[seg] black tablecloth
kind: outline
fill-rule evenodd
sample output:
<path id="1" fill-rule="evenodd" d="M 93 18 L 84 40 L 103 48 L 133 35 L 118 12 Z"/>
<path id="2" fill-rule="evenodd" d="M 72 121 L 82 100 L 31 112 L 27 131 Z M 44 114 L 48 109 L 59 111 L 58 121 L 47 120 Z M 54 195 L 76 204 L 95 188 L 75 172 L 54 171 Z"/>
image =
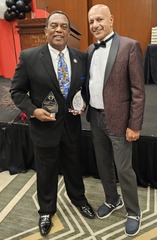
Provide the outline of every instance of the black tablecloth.
<path id="1" fill-rule="evenodd" d="M 5 124 L 1 123 L 0 126 L 0 172 L 7 170 L 12 174 L 16 174 L 18 173 L 25 172 L 29 169 L 35 169 L 35 164 L 33 146 L 29 131 L 29 126 L 24 124 L 25 125 L 17 124 Z M 133 143 L 133 167 L 136 173 L 139 186 L 147 187 L 149 185 L 157 189 L 157 150 L 157 138 L 151 137 L 140 137 L 140 139 Z M 81 156 L 82 176 L 91 176 L 99 178 L 92 141 L 91 132 L 90 130 L 82 130 L 82 137 Z"/>
<path id="2" fill-rule="evenodd" d="M 35 169 L 34 154 L 32 141 L 30 138 L 29 129 L 27 125 L 11 124 L 0 123 L 0 172 L 3 171 L 7 170 L 11 173 L 9 174 L 14 174 L 18 173 L 25 172 L 29 169 Z"/>
<path id="3" fill-rule="evenodd" d="M 144 66 L 144 70 L 145 84 L 157 84 L 157 44 L 149 44 L 147 47 L 145 57 Z"/>

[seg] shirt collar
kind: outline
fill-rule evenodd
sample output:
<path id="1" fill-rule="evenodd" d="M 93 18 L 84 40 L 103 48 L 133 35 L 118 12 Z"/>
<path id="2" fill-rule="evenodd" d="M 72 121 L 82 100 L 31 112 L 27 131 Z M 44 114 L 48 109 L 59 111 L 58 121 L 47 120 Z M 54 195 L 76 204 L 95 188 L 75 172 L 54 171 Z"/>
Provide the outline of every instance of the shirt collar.
<path id="1" fill-rule="evenodd" d="M 113 31 L 105 37 L 102 41 L 104 41 L 111 37 L 114 33 Z M 100 41 L 97 42 L 100 43 Z"/>
<path id="2" fill-rule="evenodd" d="M 59 52 L 60 53 L 60 51 L 58 51 L 58 50 L 54 48 L 48 43 L 48 46 L 49 50 L 53 52 L 54 54 L 58 56 Z M 68 50 L 67 46 L 65 46 L 65 47 L 61 52 L 62 52 L 64 53 L 64 56 L 66 54 Z"/>

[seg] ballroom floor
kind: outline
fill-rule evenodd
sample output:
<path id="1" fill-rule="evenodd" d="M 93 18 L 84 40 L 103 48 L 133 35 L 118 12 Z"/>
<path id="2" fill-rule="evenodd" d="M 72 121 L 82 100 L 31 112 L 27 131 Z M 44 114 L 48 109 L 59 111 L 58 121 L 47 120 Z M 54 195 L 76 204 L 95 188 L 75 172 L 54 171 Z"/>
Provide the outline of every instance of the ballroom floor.
<path id="1" fill-rule="evenodd" d="M 45 239 L 40 236 L 38 225 L 38 204 L 36 192 L 36 175 L 34 171 L 31 170 L 26 173 L 23 173 L 11 176 L 7 171 L 0 173 L 0 240 L 37 240 L 41 239 L 66 240 L 118 240 L 126 239 L 133 240 L 157 240 L 157 190 L 149 187 L 146 188 L 138 187 L 139 199 L 140 204 L 143 215 L 142 220 L 141 231 L 137 236 L 128 238 L 124 233 L 124 228 L 126 217 L 126 213 L 124 208 L 114 212 L 109 218 L 100 220 L 97 217 L 93 220 L 84 218 L 79 212 L 71 203 L 66 193 L 63 177 L 59 175 L 58 190 L 57 213 L 53 216 L 52 221 L 54 225 L 48 236 Z M 104 195 L 102 186 L 100 180 L 90 177 L 86 177 L 84 180 L 87 198 L 95 212 L 102 203 L 104 200 Z M 117 186 L 119 194 L 121 194 L 119 186 Z"/>

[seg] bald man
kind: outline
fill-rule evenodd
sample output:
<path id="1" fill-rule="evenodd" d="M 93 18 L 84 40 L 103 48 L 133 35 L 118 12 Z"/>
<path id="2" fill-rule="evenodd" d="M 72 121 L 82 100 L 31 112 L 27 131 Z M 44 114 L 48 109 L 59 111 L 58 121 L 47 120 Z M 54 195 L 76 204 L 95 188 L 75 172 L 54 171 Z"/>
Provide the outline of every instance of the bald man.
<path id="1" fill-rule="evenodd" d="M 134 236 L 140 231 L 141 219 L 142 214 L 140 208 L 138 199 L 136 175 L 132 167 L 132 142 L 139 139 L 143 121 L 144 107 L 145 98 L 142 54 L 139 42 L 129 38 L 118 35 L 113 29 L 113 25 L 114 19 L 107 5 L 98 4 L 92 7 L 88 13 L 88 18 L 90 31 L 97 40 L 97 43 L 90 45 L 88 49 L 88 55 L 89 71 L 87 85 L 88 100 L 89 104 L 87 115 L 87 120 L 90 122 L 94 147 L 98 169 L 104 190 L 105 196 L 104 203 L 98 208 L 97 213 L 98 218 L 103 219 L 108 217 L 115 211 L 125 206 L 127 217 L 125 225 L 125 232 L 127 236 Z M 117 181 L 115 167 L 116 167 L 118 178 L 120 184 L 122 197 L 118 194 L 116 182 Z"/>

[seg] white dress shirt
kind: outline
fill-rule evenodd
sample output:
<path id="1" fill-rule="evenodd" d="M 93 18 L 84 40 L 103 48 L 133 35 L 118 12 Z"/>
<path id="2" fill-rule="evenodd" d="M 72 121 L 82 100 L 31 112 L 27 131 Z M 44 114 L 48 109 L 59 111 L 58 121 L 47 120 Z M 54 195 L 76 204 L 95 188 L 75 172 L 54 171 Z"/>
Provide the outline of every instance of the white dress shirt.
<path id="1" fill-rule="evenodd" d="M 58 67 L 59 53 L 61 52 L 51 46 L 49 43 L 48 46 L 50 53 L 52 61 L 54 68 L 57 78 L 58 78 Z M 70 82 L 71 80 L 71 65 L 69 53 L 67 46 L 65 46 L 65 47 L 62 51 L 62 52 L 64 55 L 64 59 L 67 64 L 68 68 Z"/>
<path id="2" fill-rule="evenodd" d="M 106 47 L 99 47 L 98 49 L 94 51 L 91 62 L 90 69 L 89 89 L 90 95 L 90 105 L 95 108 L 98 109 L 104 109 L 103 98 L 103 93 L 104 79 L 107 61 L 111 45 L 112 41 L 112 39 L 106 43 Z M 112 34 L 113 36 L 113 32 L 111 32 L 107 37 L 102 40 L 104 40 L 108 39 Z"/>

